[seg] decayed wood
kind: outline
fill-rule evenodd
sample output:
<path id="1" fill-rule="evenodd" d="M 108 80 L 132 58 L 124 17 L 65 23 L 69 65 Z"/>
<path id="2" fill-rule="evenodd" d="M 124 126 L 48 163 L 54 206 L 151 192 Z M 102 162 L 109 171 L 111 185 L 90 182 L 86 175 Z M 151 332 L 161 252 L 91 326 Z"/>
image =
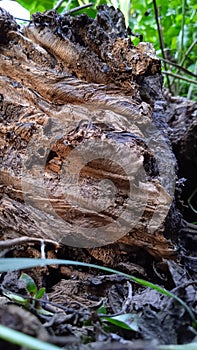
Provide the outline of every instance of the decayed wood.
<path id="1" fill-rule="evenodd" d="M 170 108 L 171 106 L 171 113 L 169 113 L 169 119 L 168 123 L 171 128 L 170 139 L 172 143 L 173 149 L 181 165 L 182 169 L 186 170 L 187 166 L 185 166 L 185 163 L 192 167 L 195 172 L 197 161 L 197 156 L 196 158 L 197 150 L 197 103 L 194 101 L 189 101 L 183 98 L 177 98 L 175 97 L 171 99 Z M 196 178 L 195 173 L 193 178 Z"/>
<path id="2" fill-rule="evenodd" d="M 101 6 L 98 12 L 97 18 L 93 20 L 84 15 L 73 18 L 69 16 L 61 16 L 52 11 L 44 14 L 36 14 L 31 25 L 20 30 L 17 26 L 13 18 L 3 10 L 0 10 L 0 27 L 1 31 L 0 48 L 0 102 L 1 118 L 0 143 L 2 155 L 1 176 L 1 201 L 0 224 L 2 231 L 2 240 L 25 236 L 55 240 L 71 246 L 86 247 L 93 256 L 107 264 L 115 261 L 120 250 L 126 251 L 126 245 L 143 248 L 158 258 L 175 256 L 175 249 L 170 240 L 164 237 L 165 218 L 173 198 L 168 192 L 167 185 L 168 181 L 166 173 L 162 174 L 158 168 L 155 153 L 165 154 L 165 137 L 161 137 L 154 126 L 148 139 L 154 140 L 160 136 L 162 141 L 155 145 L 159 150 L 147 146 L 147 134 L 152 125 L 153 96 L 162 96 L 161 87 L 161 65 L 149 43 L 141 43 L 136 47 L 132 44 L 121 13 L 112 7 Z M 169 159 L 162 158 L 163 169 L 169 168 Z M 113 183 L 115 187 L 115 193 L 110 201 L 108 184 L 113 191 Z M 157 214 L 152 222 L 150 231 L 150 221 Z"/>

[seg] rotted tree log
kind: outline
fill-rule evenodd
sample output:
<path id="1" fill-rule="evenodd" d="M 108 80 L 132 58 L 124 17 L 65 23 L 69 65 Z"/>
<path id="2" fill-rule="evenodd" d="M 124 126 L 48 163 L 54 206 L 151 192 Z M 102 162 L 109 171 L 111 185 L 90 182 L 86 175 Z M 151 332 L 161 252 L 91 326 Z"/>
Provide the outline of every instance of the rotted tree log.
<path id="1" fill-rule="evenodd" d="M 95 20 L 83 15 L 72 17 L 68 15 L 61 16 L 53 11 L 35 14 L 30 25 L 20 29 L 12 17 L 4 10 L 0 10 L 0 62 L 1 122 L 0 137 L 2 158 L 1 171 L 1 204 L 0 221 L 2 241 L 26 236 L 54 240 L 73 247 L 86 248 L 91 255 L 107 264 L 113 265 L 119 258 L 120 252 L 126 253 L 129 247 L 144 249 L 158 259 L 176 257 L 176 249 L 170 238 L 174 227 L 173 210 L 169 219 L 168 213 L 174 198 L 174 189 L 176 177 L 176 163 L 165 127 L 161 122 L 153 123 L 153 108 L 157 99 L 163 100 L 162 89 L 161 65 L 151 44 L 141 42 L 135 47 L 130 38 L 130 31 L 126 27 L 122 13 L 112 7 L 100 6 Z M 168 231 L 164 229 L 168 219 Z"/>

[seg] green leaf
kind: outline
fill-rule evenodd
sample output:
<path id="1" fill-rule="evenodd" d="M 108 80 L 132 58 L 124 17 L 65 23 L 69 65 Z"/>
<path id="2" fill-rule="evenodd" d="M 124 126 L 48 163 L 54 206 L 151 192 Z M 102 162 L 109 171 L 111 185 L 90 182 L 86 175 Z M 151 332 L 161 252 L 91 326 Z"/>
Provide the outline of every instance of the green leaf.
<path id="1" fill-rule="evenodd" d="M 109 317 L 105 317 L 104 320 L 111 324 L 112 324 L 117 327 L 128 330 L 132 330 L 132 328 L 125 323 L 121 321 L 117 320 L 114 319 Z"/>
<path id="2" fill-rule="evenodd" d="M 17 2 L 19 3 L 25 8 L 30 11 L 31 14 L 39 11 L 40 12 L 44 12 L 44 11 L 52 9 L 55 5 L 56 1 L 52 0 L 36 0 L 32 1 L 26 0 L 18 0 Z"/>
<path id="3" fill-rule="evenodd" d="M 106 308 L 103 304 L 97 311 L 97 314 L 106 314 L 107 312 Z"/>
<path id="4" fill-rule="evenodd" d="M 138 319 L 136 315 L 134 314 L 128 313 L 130 314 L 124 314 L 112 317 L 104 317 L 104 321 L 105 320 L 114 325 L 120 328 L 121 328 L 134 331 L 136 332 L 139 330 L 138 325 Z"/>
<path id="5" fill-rule="evenodd" d="M 10 292 L 4 291 L 3 294 L 4 296 L 8 297 L 11 301 L 24 306 L 29 306 L 29 300 L 26 299 L 22 297 Z"/>
<path id="6" fill-rule="evenodd" d="M 21 274 L 23 275 L 21 275 L 19 280 L 24 281 L 26 290 L 28 291 L 31 296 L 35 296 L 37 293 L 37 287 L 34 281 L 28 274 L 24 273 Z"/>
<path id="7" fill-rule="evenodd" d="M 36 311 L 37 313 L 41 315 L 51 316 L 55 315 L 53 313 L 40 307 L 41 308 L 37 308 Z"/>
<path id="8" fill-rule="evenodd" d="M 47 289 L 43 287 L 39 289 L 35 297 L 37 299 L 39 299 L 43 297 L 45 293 L 46 290 Z"/>

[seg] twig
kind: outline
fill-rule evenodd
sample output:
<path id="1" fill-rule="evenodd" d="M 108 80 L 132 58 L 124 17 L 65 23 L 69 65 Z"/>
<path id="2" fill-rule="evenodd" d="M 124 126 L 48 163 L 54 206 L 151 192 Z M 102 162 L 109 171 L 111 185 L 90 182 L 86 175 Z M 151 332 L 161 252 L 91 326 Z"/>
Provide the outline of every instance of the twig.
<path id="1" fill-rule="evenodd" d="M 183 220 L 183 222 L 186 226 L 180 229 L 180 232 L 185 232 L 185 233 L 197 235 L 197 225 L 190 223 L 185 220 Z"/>
<path id="2" fill-rule="evenodd" d="M 63 11 L 67 12 L 68 9 L 73 0 L 68 0 L 66 6 L 65 5 L 65 10 Z"/>
<path id="3" fill-rule="evenodd" d="M 80 311 L 74 308 L 70 308 L 65 306 L 63 306 L 57 303 L 49 301 L 50 300 L 43 299 L 39 299 L 40 302 L 45 304 L 45 305 L 49 304 L 50 305 L 61 309 L 68 313 L 72 313 L 70 312 L 76 313 L 80 315 L 84 315 L 83 311 Z M 98 316 L 101 317 L 113 317 L 118 316 L 122 314 L 122 311 L 119 312 L 115 314 L 102 314 L 98 313 Z M 89 315 L 92 313 L 89 311 L 87 311 L 87 314 Z M 31 298 L 31 300 L 38 300 L 35 298 Z M 16 295 L 23 296 L 19 294 L 18 294 Z M 51 311 L 50 308 L 49 311 Z"/>
<path id="4" fill-rule="evenodd" d="M 132 301 L 132 286 L 130 282 L 128 281 L 127 280 L 128 294 L 128 295 L 125 301 L 124 302 L 121 313 L 125 313 L 130 305 L 131 305 Z"/>
<path id="5" fill-rule="evenodd" d="M 39 299 L 40 303 L 44 304 L 45 305 L 49 304 L 50 305 L 58 308 L 61 309 L 67 313 L 76 313 L 80 315 L 83 315 L 83 312 L 79 310 L 74 308 L 68 307 L 61 305 L 58 303 L 54 302 L 44 299 Z M 28 296 L 26 296 L 24 297 L 32 300 L 35 300 L 36 302 L 36 298 L 28 298 Z M 16 294 L 19 295 L 21 294 Z"/>
<path id="6" fill-rule="evenodd" d="M 183 80 L 191 84 L 193 84 L 197 85 L 197 81 L 195 81 L 191 79 L 187 78 L 177 74 L 171 73 L 173 72 L 166 71 L 162 71 L 162 73 L 173 77 L 178 79 Z"/>
<path id="7" fill-rule="evenodd" d="M 197 228 L 195 229 L 187 228 L 184 228 L 180 229 L 180 232 L 184 232 L 188 234 L 195 235 L 197 235 Z"/>
<path id="8" fill-rule="evenodd" d="M 187 95 L 187 99 L 191 99 L 192 92 L 193 88 L 193 85 L 190 85 L 188 91 Z M 197 74 L 197 61 L 195 65 L 194 73 Z"/>
<path id="9" fill-rule="evenodd" d="M 181 67 L 182 66 L 185 60 L 190 52 L 196 44 L 197 43 L 197 39 L 195 39 L 193 43 L 192 41 L 192 43 L 187 50 L 185 54 L 180 63 Z"/>
<path id="10" fill-rule="evenodd" d="M 188 222 L 184 220 L 187 224 L 188 227 L 193 229 L 196 230 L 197 230 L 197 225 L 192 223 L 188 223 Z"/>
<path id="11" fill-rule="evenodd" d="M 24 18 L 13 17 L 17 20 L 20 20 L 26 22 L 31 22 L 31 20 L 23 19 Z"/>
<path id="12" fill-rule="evenodd" d="M 179 69 L 177 70 L 182 70 L 183 72 L 196 78 L 197 78 L 197 75 L 192 72 L 189 71 L 185 68 L 174 62 L 170 61 L 166 59 L 160 58 L 160 59 L 168 64 L 173 66 L 177 68 Z"/>
<path id="13" fill-rule="evenodd" d="M 181 45 L 179 54 L 180 58 L 180 63 L 181 61 L 181 56 L 183 51 L 184 41 L 184 31 L 185 27 L 184 29 L 185 25 L 185 10 L 186 0 L 182 0 L 182 15 L 181 30 Z"/>
<path id="14" fill-rule="evenodd" d="M 45 244 L 50 244 L 54 245 L 57 250 L 59 247 L 59 243 L 55 241 L 47 239 L 45 240 L 38 238 L 36 238 L 25 236 L 17 238 L 3 241 L 0 241 L 0 249 L 9 248 L 25 243 L 37 243 L 39 242 L 40 244 L 44 241 Z"/>
<path id="15" fill-rule="evenodd" d="M 187 50 L 180 63 L 179 66 L 182 67 L 186 59 L 190 52 L 196 44 L 197 43 L 197 39 L 195 39 L 193 43 L 192 41 L 192 43 Z M 172 80 L 172 84 L 173 86 L 174 82 L 175 79 Z M 179 72 L 179 67 L 176 72 L 176 73 Z"/>
<path id="16" fill-rule="evenodd" d="M 82 10 L 86 8 L 90 7 L 94 4 L 92 3 L 88 3 L 90 4 L 87 4 L 77 7 L 65 12 L 63 10 L 62 14 L 67 15 L 69 15 L 80 10 Z"/>
<path id="17" fill-rule="evenodd" d="M 55 12 L 62 4 L 65 0 L 59 0 L 55 6 L 54 5 L 53 9 Z"/>
<path id="18" fill-rule="evenodd" d="M 62 12 L 62 14 L 66 15 L 76 12 L 80 10 L 82 10 L 89 7 L 93 5 L 93 3 L 89 3 L 89 4 L 82 5 L 72 9 L 68 11 L 67 10 Z M 64 0 L 59 0 L 55 6 L 54 6 L 53 10 L 56 11 L 63 3 L 64 2 L 66 1 Z"/>
<path id="19" fill-rule="evenodd" d="M 163 58 L 165 59 L 164 44 L 162 30 L 159 20 L 158 8 L 157 7 L 156 0 L 153 0 L 154 10 L 155 14 L 155 18 L 157 26 L 158 33 L 159 37 L 160 48 L 162 53 Z M 171 89 L 169 77 L 167 75 L 167 83 L 170 94 L 171 93 Z M 165 62 L 164 61 L 164 66 L 165 70 L 167 70 L 167 66 Z"/>
<path id="20" fill-rule="evenodd" d="M 190 207 L 193 211 L 193 212 L 197 213 L 197 211 L 193 206 L 191 202 L 193 198 L 193 196 L 194 198 L 197 192 L 197 186 L 196 188 L 192 193 L 190 197 L 188 199 L 188 203 Z"/>
<path id="21" fill-rule="evenodd" d="M 159 277 L 161 280 L 166 281 L 167 281 L 167 276 L 162 276 L 162 275 L 157 269 L 155 261 L 153 261 L 152 268 L 153 266 L 153 270 L 157 277 Z"/>

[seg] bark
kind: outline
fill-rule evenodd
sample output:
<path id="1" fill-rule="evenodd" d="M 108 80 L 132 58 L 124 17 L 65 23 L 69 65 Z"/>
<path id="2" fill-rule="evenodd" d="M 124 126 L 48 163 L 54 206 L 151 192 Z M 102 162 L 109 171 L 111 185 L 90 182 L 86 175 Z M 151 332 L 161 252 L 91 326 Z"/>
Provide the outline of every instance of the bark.
<path id="1" fill-rule="evenodd" d="M 0 223 L 2 232 L 1 239 L 5 240 L 27 236 L 58 241 L 70 246 L 87 248 L 91 255 L 107 264 L 112 264 L 119 259 L 120 252 L 127 252 L 129 247 L 136 247 L 144 249 L 158 259 L 177 256 L 175 246 L 170 240 L 171 232 L 178 227 L 173 221 L 174 209 L 168 217 L 168 232 L 165 231 L 167 214 L 174 199 L 174 189 L 176 177 L 176 163 L 167 132 L 168 128 L 163 112 L 156 118 L 157 99 L 166 103 L 162 90 L 161 61 L 156 57 L 153 47 L 148 43 L 140 43 L 136 48 L 132 43 L 121 12 L 112 7 L 100 6 L 96 20 L 81 15 L 76 17 L 62 16 L 52 11 L 34 15 L 32 24 L 24 28 L 19 28 L 13 18 L 4 10 L 0 9 L 0 93 L 1 127 L 0 132 L 1 160 L 1 200 Z"/>
<path id="2" fill-rule="evenodd" d="M 179 98 L 173 98 L 171 105 L 171 113 L 168 123 L 172 131 L 170 135 L 171 140 L 174 151 L 180 163 L 182 168 L 185 168 L 184 163 L 188 161 L 192 165 L 194 170 L 197 163 L 196 152 L 197 154 L 197 103 L 194 101 L 190 101 L 183 99 Z"/>

